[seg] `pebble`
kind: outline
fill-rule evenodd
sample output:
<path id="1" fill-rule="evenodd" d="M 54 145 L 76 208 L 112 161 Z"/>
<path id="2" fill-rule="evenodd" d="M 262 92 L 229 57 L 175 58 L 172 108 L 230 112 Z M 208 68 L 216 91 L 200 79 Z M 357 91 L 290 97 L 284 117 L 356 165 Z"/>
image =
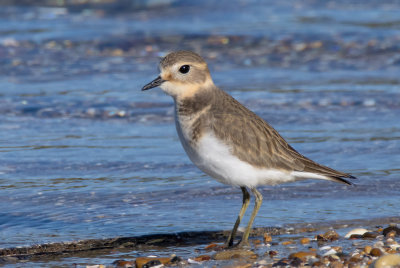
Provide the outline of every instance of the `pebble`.
<path id="1" fill-rule="evenodd" d="M 139 268 L 150 267 L 162 264 L 166 264 L 170 262 L 170 258 L 164 257 L 140 257 L 136 258 L 136 267 Z"/>
<path id="2" fill-rule="evenodd" d="M 383 234 L 386 238 L 388 234 L 394 232 L 395 232 L 394 236 L 400 236 L 400 228 L 399 228 L 396 226 L 390 226 L 386 228 L 385 228 L 382 233 L 383 233 Z M 392 233 L 391 235 L 393 235 Z"/>
<path id="3" fill-rule="evenodd" d="M 214 243 L 210 244 L 205 247 L 205 250 L 212 250 L 218 247 L 218 245 Z"/>
<path id="4" fill-rule="evenodd" d="M 390 245 L 390 248 L 394 250 L 399 250 L 400 249 L 400 245 L 396 243 L 394 243 Z"/>
<path id="5" fill-rule="evenodd" d="M 267 243 L 272 242 L 272 236 L 270 234 L 266 233 L 262 236 L 264 237 L 264 242 Z"/>
<path id="6" fill-rule="evenodd" d="M 334 241 L 339 239 L 339 235 L 336 231 L 332 230 L 330 230 L 328 231 L 321 235 L 322 234 L 318 235 L 317 236 L 317 240 L 320 241 Z"/>
<path id="7" fill-rule="evenodd" d="M 332 261 L 334 262 L 330 262 L 329 267 L 332 268 L 341 268 L 345 266 L 339 261 Z"/>
<path id="8" fill-rule="evenodd" d="M 333 248 L 329 250 L 323 254 L 323 256 L 327 256 L 337 254 L 338 252 L 334 249 Z"/>
<path id="9" fill-rule="evenodd" d="M 217 252 L 213 257 L 213 259 L 218 260 L 224 260 L 237 259 L 237 258 L 241 259 L 245 258 L 248 259 L 252 259 L 257 258 L 257 256 L 253 251 L 247 250 L 237 249 L 233 249 L 235 250 L 228 250 Z"/>
<path id="10" fill-rule="evenodd" d="M 377 241 L 373 246 L 373 247 L 377 248 L 381 248 L 385 245 L 384 244 L 382 241 Z"/>
<path id="11" fill-rule="evenodd" d="M 396 231 L 393 230 L 391 231 L 387 233 L 386 233 L 385 237 L 388 238 L 394 238 L 396 235 L 397 234 Z"/>
<path id="12" fill-rule="evenodd" d="M 382 251 L 378 248 L 373 248 L 372 250 L 371 248 L 370 254 L 371 256 L 378 257 L 382 255 Z"/>
<path id="13" fill-rule="evenodd" d="M 354 229 L 348 232 L 345 236 L 345 238 L 351 238 L 352 235 L 359 235 L 361 236 L 368 232 L 369 232 L 369 230 L 362 228 L 357 228 L 355 229 Z"/>
<path id="14" fill-rule="evenodd" d="M 278 255 L 278 252 L 273 250 L 270 250 L 268 253 L 270 257 L 272 257 Z"/>
<path id="15" fill-rule="evenodd" d="M 289 255 L 289 259 L 299 258 L 300 259 L 303 261 L 305 261 L 309 258 L 312 257 L 316 257 L 316 253 L 314 252 L 308 251 L 310 252 L 301 251 L 299 252 L 293 253 Z"/>
<path id="16" fill-rule="evenodd" d="M 187 262 L 190 264 L 201 264 L 201 262 L 199 261 L 197 261 L 193 259 L 189 258 Z"/>
<path id="17" fill-rule="evenodd" d="M 252 240 L 253 245 L 258 246 L 262 243 L 262 241 L 258 239 L 253 239 L 255 240 Z"/>
<path id="18" fill-rule="evenodd" d="M 390 254 L 381 257 L 377 259 L 372 267 L 377 268 L 385 268 L 392 267 L 400 265 L 400 255 L 398 254 Z"/>
<path id="19" fill-rule="evenodd" d="M 306 245 L 304 244 L 309 244 L 310 243 L 310 239 L 308 238 L 301 238 L 300 241 L 301 244 Z"/>
<path id="20" fill-rule="evenodd" d="M 370 253 L 372 249 L 372 247 L 368 245 L 364 247 L 364 251 L 366 254 L 370 254 Z"/>
<path id="21" fill-rule="evenodd" d="M 362 238 L 367 239 L 374 239 L 379 236 L 379 233 L 375 232 L 365 232 L 362 236 Z"/>
<path id="22" fill-rule="evenodd" d="M 201 255 L 199 256 L 194 258 L 195 261 L 198 262 L 207 261 L 211 259 L 211 256 L 207 255 Z"/>
<path id="23" fill-rule="evenodd" d="M 326 250 L 329 250 L 333 247 L 329 246 L 323 246 L 318 249 L 322 251 Z"/>
<path id="24" fill-rule="evenodd" d="M 266 265 L 269 263 L 265 260 L 261 260 L 256 263 L 259 265 Z"/>
<path id="25" fill-rule="evenodd" d="M 117 267 L 133 267 L 135 266 L 134 262 L 130 261 L 121 260 L 117 260 L 112 263 Z"/>

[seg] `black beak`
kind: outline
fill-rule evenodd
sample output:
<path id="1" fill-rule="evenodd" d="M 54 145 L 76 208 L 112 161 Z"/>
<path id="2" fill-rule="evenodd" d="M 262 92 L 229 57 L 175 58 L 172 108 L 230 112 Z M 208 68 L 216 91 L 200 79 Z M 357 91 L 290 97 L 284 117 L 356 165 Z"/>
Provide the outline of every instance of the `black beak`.
<path id="1" fill-rule="evenodd" d="M 142 91 L 143 91 L 156 87 L 160 86 L 163 82 L 164 82 L 166 81 L 162 79 L 161 76 L 158 76 L 158 77 L 149 83 L 145 85 L 142 89 Z"/>

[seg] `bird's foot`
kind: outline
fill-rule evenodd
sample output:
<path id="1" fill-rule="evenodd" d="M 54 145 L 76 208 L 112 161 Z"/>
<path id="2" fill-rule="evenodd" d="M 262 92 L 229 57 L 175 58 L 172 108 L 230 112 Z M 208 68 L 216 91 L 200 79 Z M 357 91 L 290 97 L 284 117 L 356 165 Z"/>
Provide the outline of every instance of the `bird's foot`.
<path id="1" fill-rule="evenodd" d="M 240 249 L 246 249 L 251 248 L 249 243 L 247 239 L 245 240 L 241 240 L 233 247 Z"/>

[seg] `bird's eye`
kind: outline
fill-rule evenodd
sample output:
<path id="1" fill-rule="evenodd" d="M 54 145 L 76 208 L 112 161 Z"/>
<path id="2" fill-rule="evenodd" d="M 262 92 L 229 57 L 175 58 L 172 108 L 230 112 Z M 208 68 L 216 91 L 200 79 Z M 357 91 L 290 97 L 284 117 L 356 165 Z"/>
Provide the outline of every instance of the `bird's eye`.
<path id="1" fill-rule="evenodd" d="M 179 68 L 179 72 L 183 74 L 185 74 L 189 72 L 190 68 L 190 66 L 188 65 L 183 65 Z"/>

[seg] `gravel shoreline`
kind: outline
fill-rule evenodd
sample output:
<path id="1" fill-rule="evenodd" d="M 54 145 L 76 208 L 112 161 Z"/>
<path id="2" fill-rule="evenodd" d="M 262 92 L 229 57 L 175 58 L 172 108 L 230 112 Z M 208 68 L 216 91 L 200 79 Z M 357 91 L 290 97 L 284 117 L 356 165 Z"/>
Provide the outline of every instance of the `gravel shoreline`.
<path id="1" fill-rule="evenodd" d="M 176 267 L 199 266 L 258 267 L 385 267 L 400 267 L 400 219 L 394 217 L 379 220 L 317 224 L 308 224 L 278 228 L 254 228 L 250 241 L 250 248 L 242 249 L 235 248 L 226 249 L 223 243 L 228 231 L 185 232 L 173 234 L 167 234 L 149 235 L 137 237 L 125 237 L 106 239 L 95 239 L 64 243 L 56 243 L 4 249 L 0 249 L 0 264 L 24 263 L 52 265 L 72 257 L 86 258 L 86 263 L 76 264 L 80 267 L 150 267 L 157 266 Z M 116 252 L 123 253 L 119 256 Z M 94 259 L 97 263 L 90 262 Z"/>

